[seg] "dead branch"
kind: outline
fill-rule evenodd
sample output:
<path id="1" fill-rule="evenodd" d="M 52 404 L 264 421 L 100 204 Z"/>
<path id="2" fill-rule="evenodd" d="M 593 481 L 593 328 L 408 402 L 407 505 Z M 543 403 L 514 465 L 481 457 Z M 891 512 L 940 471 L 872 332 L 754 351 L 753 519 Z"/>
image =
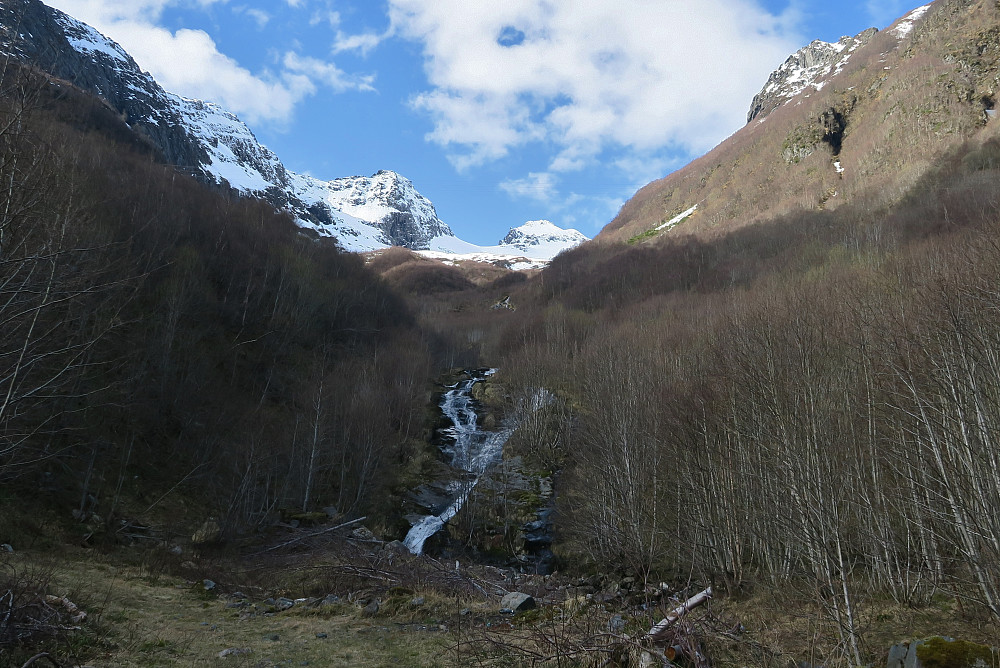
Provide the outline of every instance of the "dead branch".
<path id="1" fill-rule="evenodd" d="M 647 639 L 655 642 L 662 638 L 666 631 L 678 621 L 683 616 L 691 610 L 712 598 L 712 587 L 708 588 L 692 597 L 669 613 L 667 617 L 652 627 L 645 637 Z"/>
<path id="2" fill-rule="evenodd" d="M 367 519 L 367 517 L 363 517 L 315 532 L 301 536 L 286 542 L 265 549 L 252 555 L 255 556 L 286 547 L 305 540 L 329 533 L 348 526 L 359 523 Z"/>

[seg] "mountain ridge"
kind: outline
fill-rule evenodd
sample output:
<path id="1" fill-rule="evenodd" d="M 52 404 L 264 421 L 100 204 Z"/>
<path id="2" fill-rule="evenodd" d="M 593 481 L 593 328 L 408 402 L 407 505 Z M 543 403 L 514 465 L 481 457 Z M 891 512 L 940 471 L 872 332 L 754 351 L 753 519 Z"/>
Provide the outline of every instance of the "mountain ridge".
<path id="1" fill-rule="evenodd" d="M 711 239 L 745 226 L 775 220 L 797 212 L 831 210 L 850 202 L 867 209 L 883 210 L 901 198 L 950 151 L 966 140 L 993 134 L 989 121 L 1000 85 L 1000 42 L 996 27 L 1000 22 L 1000 6 L 985 0 L 938 0 L 909 12 L 883 31 L 866 31 L 835 46 L 813 48 L 813 61 L 806 57 L 814 43 L 795 53 L 771 75 L 749 110 L 750 122 L 708 153 L 675 172 L 640 189 L 596 238 L 600 243 L 652 242 L 665 236 L 688 235 Z M 663 225 L 696 205 L 696 212 L 675 226 Z"/>
<path id="2" fill-rule="evenodd" d="M 278 209 L 288 211 L 304 231 L 316 237 L 335 238 L 345 250 L 360 252 L 397 245 L 416 250 L 432 250 L 447 253 L 458 240 L 449 226 L 440 220 L 432 203 L 417 191 L 412 181 L 390 170 L 381 170 L 371 177 L 357 176 L 326 180 L 289 171 L 274 152 L 259 143 L 251 129 L 234 114 L 211 102 L 186 98 L 165 91 L 122 47 L 90 26 L 37 0 L 18 0 L 0 9 L 3 32 L 0 44 L 6 53 L 100 97 L 125 119 L 131 128 L 151 141 L 166 162 L 204 182 L 265 199 Z M 517 247 L 474 247 L 479 252 L 495 254 L 500 262 L 521 254 Z"/>

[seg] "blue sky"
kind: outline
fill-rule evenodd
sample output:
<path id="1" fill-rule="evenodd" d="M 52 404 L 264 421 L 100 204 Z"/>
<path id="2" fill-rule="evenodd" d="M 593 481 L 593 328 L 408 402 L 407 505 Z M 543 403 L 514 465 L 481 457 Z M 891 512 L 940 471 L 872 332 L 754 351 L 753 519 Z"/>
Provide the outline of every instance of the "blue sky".
<path id="1" fill-rule="evenodd" d="M 496 243 L 510 228 L 528 220 L 545 219 L 595 236 L 637 188 L 682 166 L 740 128 L 753 96 L 787 55 L 815 38 L 831 41 L 873 26 L 883 28 L 922 2 L 887 0 L 535 0 L 45 0 L 49 4 L 91 24 L 122 45 L 171 92 L 214 101 L 237 113 L 290 169 L 327 179 L 392 169 L 411 179 L 461 239 L 484 245 Z"/>

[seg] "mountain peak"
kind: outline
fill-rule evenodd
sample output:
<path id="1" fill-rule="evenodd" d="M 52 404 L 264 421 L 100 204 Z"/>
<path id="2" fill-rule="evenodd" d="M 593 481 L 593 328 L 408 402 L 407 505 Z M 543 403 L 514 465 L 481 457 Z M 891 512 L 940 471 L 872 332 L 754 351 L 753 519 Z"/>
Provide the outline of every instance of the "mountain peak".
<path id="1" fill-rule="evenodd" d="M 418 192 L 410 180 L 391 170 L 382 170 L 370 177 L 354 177 L 325 181 L 288 171 L 272 151 L 258 142 L 251 129 L 235 115 L 215 103 L 181 97 L 165 91 L 148 73 L 142 71 L 126 51 L 94 28 L 36 0 L 19 0 L 15 9 L 0 3 L 0 28 L 0 53 L 5 53 L 99 97 L 127 119 L 131 128 L 155 144 L 165 161 L 207 183 L 229 187 L 241 193 L 266 199 L 277 208 L 288 211 L 303 228 L 318 236 L 333 237 L 347 250 L 362 251 L 397 245 L 416 249 L 427 248 L 430 239 L 453 236 L 451 229 L 437 217 L 433 204 Z"/>
<path id="2" fill-rule="evenodd" d="M 816 40 L 794 53 L 776 70 L 772 73 L 762 90 L 753 100 L 747 118 L 748 124 L 755 119 L 765 117 L 778 107 L 810 88 L 819 92 L 831 78 L 842 71 L 856 50 L 868 43 L 874 35 L 878 33 L 877 28 L 870 28 L 853 37 L 844 36 L 837 42 L 833 43 Z"/>
<path id="3" fill-rule="evenodd" d="M 536 249 L 544 248 L 559 249 L 552 252 L 553 256 L 562 250 L 574 247 L 588 240 L 586 236 L 574 229 L 563 229 L 546 220 L 527 221 L 520 226 L 511 229 L 507 235 L 500 241 L 500 245 L 516 248 L 525 252 Z"/>

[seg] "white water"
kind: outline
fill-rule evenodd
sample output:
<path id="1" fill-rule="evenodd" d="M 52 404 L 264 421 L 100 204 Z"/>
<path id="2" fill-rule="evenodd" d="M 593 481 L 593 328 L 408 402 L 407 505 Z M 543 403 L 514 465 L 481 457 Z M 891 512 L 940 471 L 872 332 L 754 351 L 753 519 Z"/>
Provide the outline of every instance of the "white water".
<path id="1" fill-rule="evenodd" d="M 441 450 L 449 457 L 452 467 L 473 473 L 475 478 L 469 483 L 455 483 L 455 500 L 438 516 L 426 516 L 413 525 L 404 540 L 405 545 L 412 554 L 420 554 L 427 539 L 441 529 L 443 525 L 459 512 L 482 474 L 493 464 L 501 459 L 503 446 L 513 432 L 513 428 L 505 427 L 496 432 L 481 431 L 477 427 L 477 416 L 472 406 L 471 390 L 476 383 L 494 374 L 496 370 L 492 369 L 482 374 L 457 384 L 443 396 L 440 406 L 445 415 L 452 421 L 453 426 L 444 431 L 455 442 Z"/>

